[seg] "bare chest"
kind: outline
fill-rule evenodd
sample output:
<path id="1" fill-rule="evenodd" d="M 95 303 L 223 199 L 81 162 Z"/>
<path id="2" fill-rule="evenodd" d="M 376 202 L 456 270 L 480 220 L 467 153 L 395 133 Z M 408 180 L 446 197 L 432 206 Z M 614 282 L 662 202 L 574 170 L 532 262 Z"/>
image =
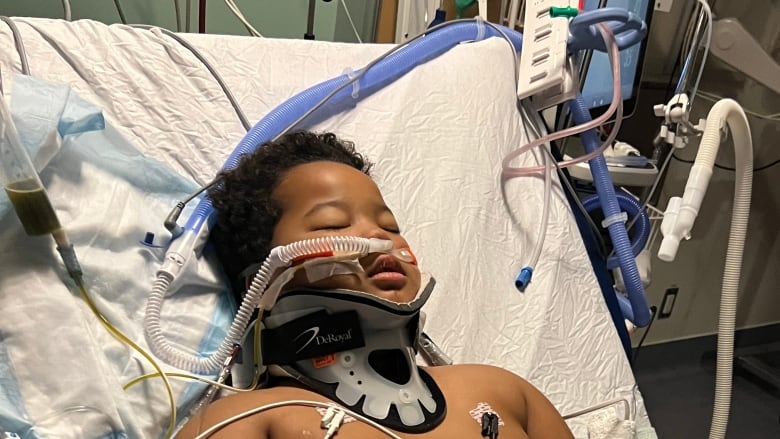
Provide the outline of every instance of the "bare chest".
<path id="1" fill-rule="evenodd" d="M 333 438 L 338 439 L 384 439 L 394 437 L 399 437 L 405 439 L 449 439 L 453 438 L 472 439 L 478 439 L 483 438 L 481 424 L 481 414 L 489 409 L 498 413 L 501 421 L 498 432 L 499 439 L 527 439 L 528 437 L 518 422 L 501 416 L 500 409 L 487 406 L 483 403 L 474 402 L 462 404 L 448 404 L 447 415 L 440 425 L 428 432 L 416 434 L 403 433 L 390 430 L 397 436 L 392 436 L 376 428 L 358 420 L 354 420 L 348 417 L 345 422 L 341 424 Z M 326 429 L 321 427 L 321 423 L 324 412 L 308 407 L 292 407 L 279 410 L 271 424 L 269 439 L 320 439 L 325 437 Z"/>

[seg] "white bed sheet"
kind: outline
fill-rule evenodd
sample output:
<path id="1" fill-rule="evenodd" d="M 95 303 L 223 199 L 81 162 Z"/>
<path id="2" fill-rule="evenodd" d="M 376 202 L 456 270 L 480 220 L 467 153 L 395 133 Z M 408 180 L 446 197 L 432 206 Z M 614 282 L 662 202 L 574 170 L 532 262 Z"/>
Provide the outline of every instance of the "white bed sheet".
<path id="1" fill-rule="evenodd" d="M 557 185 L 540 266 L 536 267 L 532 285 L 521 295 L 512 282 L 537 240 L 543 182 L 534 178 L 514 179 L 507 189 L 520 224 L 513 224 L 501 201 L 498 178 L 502 156 L 526 140 L 513 95 L 513 67 L 506 42 L 493 40 L 459 46 L 361 102 L 356 110 L 335 116 L 313 128 L 332 131 L 356 143 L 358 149 L 376 163 L 375 176 L 425 269 L 433 273 L 439 285 L 425 311 L 429 315 L 425 330 L 458 362 L 479 362 L 500 365 L 523 376 L 541 389 L 564 415 L 618 397 L 630 400 L 639 431 L 650 426 L 639 392 L 597 284 L 568 205 Z M 83 20 L 72 23 L 51 20 L 18 19 L 33 76 L 69 84 L 82 97 L 103 108 L 105 116 L 138 150 L 169 165 L 176 172 L 202 183 L 211 179 L 245 131 L 214 79 L 185 48 L 159 33 Z M 365 64 L 389 47 L 208 35 L 185 36 L 215 65 L 252 123 L 302 89 Z M 9 29 L 4 24 L 0 28 L 0 71 L 5 82 L 20 66 Z M 520 160 L 527 164 L 537 160 L 529 154 Z"/>

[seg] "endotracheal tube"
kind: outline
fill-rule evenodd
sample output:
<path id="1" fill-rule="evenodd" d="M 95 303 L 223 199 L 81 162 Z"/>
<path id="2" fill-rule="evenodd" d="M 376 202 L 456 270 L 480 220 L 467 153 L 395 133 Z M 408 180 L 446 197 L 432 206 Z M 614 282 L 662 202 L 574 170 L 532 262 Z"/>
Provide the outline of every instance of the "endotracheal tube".
<path id="1" fill-rule="evenodd" d="M 144 356 L 161 375 L 162 371 L 152 357 L 112 325 L 98 309 L 88 294 L 83 278 L 83 274 L 73 246 L 61 224 L 52 205 L 45 188 L 17 132 L 8 105 L 0 94 L 0 180 L 26 233 L 30 236 L 52 235 L 57 245 L 57 250 L 60 254 L 68 272 L 78 288 L 82 297 L 90 309 L 109 333 Z M 171 409 L 167 437 L 171 437 L 175 426 L 175 408 L 172 390 L 166 376 L 162 375 L 166 388 Z M 118 436 L 119 432 L 115 430 L 113 435 Z"/>

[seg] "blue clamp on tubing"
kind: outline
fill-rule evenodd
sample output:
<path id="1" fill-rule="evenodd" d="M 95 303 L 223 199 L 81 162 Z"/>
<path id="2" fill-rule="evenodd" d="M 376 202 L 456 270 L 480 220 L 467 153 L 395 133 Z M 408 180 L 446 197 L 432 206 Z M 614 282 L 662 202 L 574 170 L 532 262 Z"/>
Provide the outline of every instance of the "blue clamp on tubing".
<path id="1" fill-rule="evenodd" d="M 573 51 L 591 49 L 607 53 L 607 49 L 599 30 L 594 26 L 602 22 L 607 23 L 614 35 L 616 43 L 621 50 L 639 43 L 647 35 L 647 25 L 639 16 L 623 8 L 603 8 L 584 12 L 569 21 L 569 30 L 571 35 L 568 41 L 569 50 Z"/>
<path id="2" fill-rule="evenodd" d="M 523 292 L 530 282 L 532 278 L 533 273 L 533 269 L 530 267 L 524 267 L 517 276 L 515 280 L 515 285 L 519 292 Z"/>
<path id="3" fill-rule="evenodd" d="M 604 219 L 601 223 L 603 228 L 608 229 L 612 224 L 621 223 L 626 223 L 628 219 L 628 216 L 626 212 L 621 212 L 610 216 Z"/>

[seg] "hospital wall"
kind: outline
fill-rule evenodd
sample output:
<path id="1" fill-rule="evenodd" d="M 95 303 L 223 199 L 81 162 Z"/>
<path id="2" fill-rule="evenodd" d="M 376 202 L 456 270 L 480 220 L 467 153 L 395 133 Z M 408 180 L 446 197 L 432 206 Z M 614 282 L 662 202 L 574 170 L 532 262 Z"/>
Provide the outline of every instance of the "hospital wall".
<path id="1" fill-rule="evenodd" d="M 236 2 L 250 23 L 264 36 L 279 38 L 302 38 L 306 31 L 309 0 L 254 0 Z M 356 38 L 340 1 L 316 1 L 314 33 L 317 40 L 355 42 Z M 176 31 L 176 18 L 173 0 L 122 0 L 120 4 L 129 23 L 150 24 Z M 0 0 L 0 15 L 63 18 L 63 9 L 60 0 Z M 206 21 L 206 33 L 248 35 L 247 31 L 222 0 L 207 1 Z M 71 0 L 73 20 L 87 18 L 107 23 L 119 23 L 120 19 L 113 1 L 109 0 Z M 373 34 L 376 6 L 379 0 L 344 0 L 363 40 L 369 40 Z M 189 0 L 192 5 L 190 25 L 191 32 L 197 32 L 198 26 L 197 10 L 199 1 Z M 179 0 L 182 24 L 185 18 L 185 5 L 188 0 Z"/>
<path id="2" fill-rule="evenodd" d="M 711 183 L 689 241 L 682 242 L 675 263 L 665 263 L 653 257 L 652 283 L 648 291 L 650 303 L 660 307 L 666 289 L 676 287 L 679 291 L 671 316 L 654 323 L 645 343 L 656 343 L 716 333 L 722 274 L 729 231 L 734 188 L 734 172 L 715 168 Z M 737 318 L 737 328 L 751 328 L 780 322 L 780 183 L 780 164 L 754 174 L 751 214 L 744 259 Z M 676 29 L 683 29 L 686 21 L 682 2 L 676 0 L 672 14 L 656 12 L 651 32 L 643 78 L 646 84 L 640 92 L 637 114 L 621 129 L 621 136 L 647 153 L 652 150 L 651 141 L 659 126 L 659 119 L 652 115 L 652 105 L 664 102 L 665 88 L 681 38 Z M 738 100 L 746 109 L 765 114 L 780 113 L 780 96 L 727 66 L 710 54 L 699 89 Z M 780 29 L 775 24 L 780 17 L 780 4 L 769 0 L 760 0 L 753 2 L 716 2 L 715 12 L 718 17 L 735 17 L 776 61 L 780 61 Z M 780 120 L 768 120 L 748 115 L 754 143 L 754 167 L 759 167 L 779 159 Z M 681 196 L 691 165 L 672 159 L 657 205 L 664 208 L 670 196 Z M 722 143 L 716 163 L 727 167 L 734 167 L 732 143 L 730 139 Z M 693 106 L 693 120 L 705 117 L 713 103 L 698 97 Z M 698 142 L 694 140 L 691 145 L 674 154 L 685 160 L 694 160 Z M 642 334 L 641 330 L 635 336 L 635 343 Z"/>

